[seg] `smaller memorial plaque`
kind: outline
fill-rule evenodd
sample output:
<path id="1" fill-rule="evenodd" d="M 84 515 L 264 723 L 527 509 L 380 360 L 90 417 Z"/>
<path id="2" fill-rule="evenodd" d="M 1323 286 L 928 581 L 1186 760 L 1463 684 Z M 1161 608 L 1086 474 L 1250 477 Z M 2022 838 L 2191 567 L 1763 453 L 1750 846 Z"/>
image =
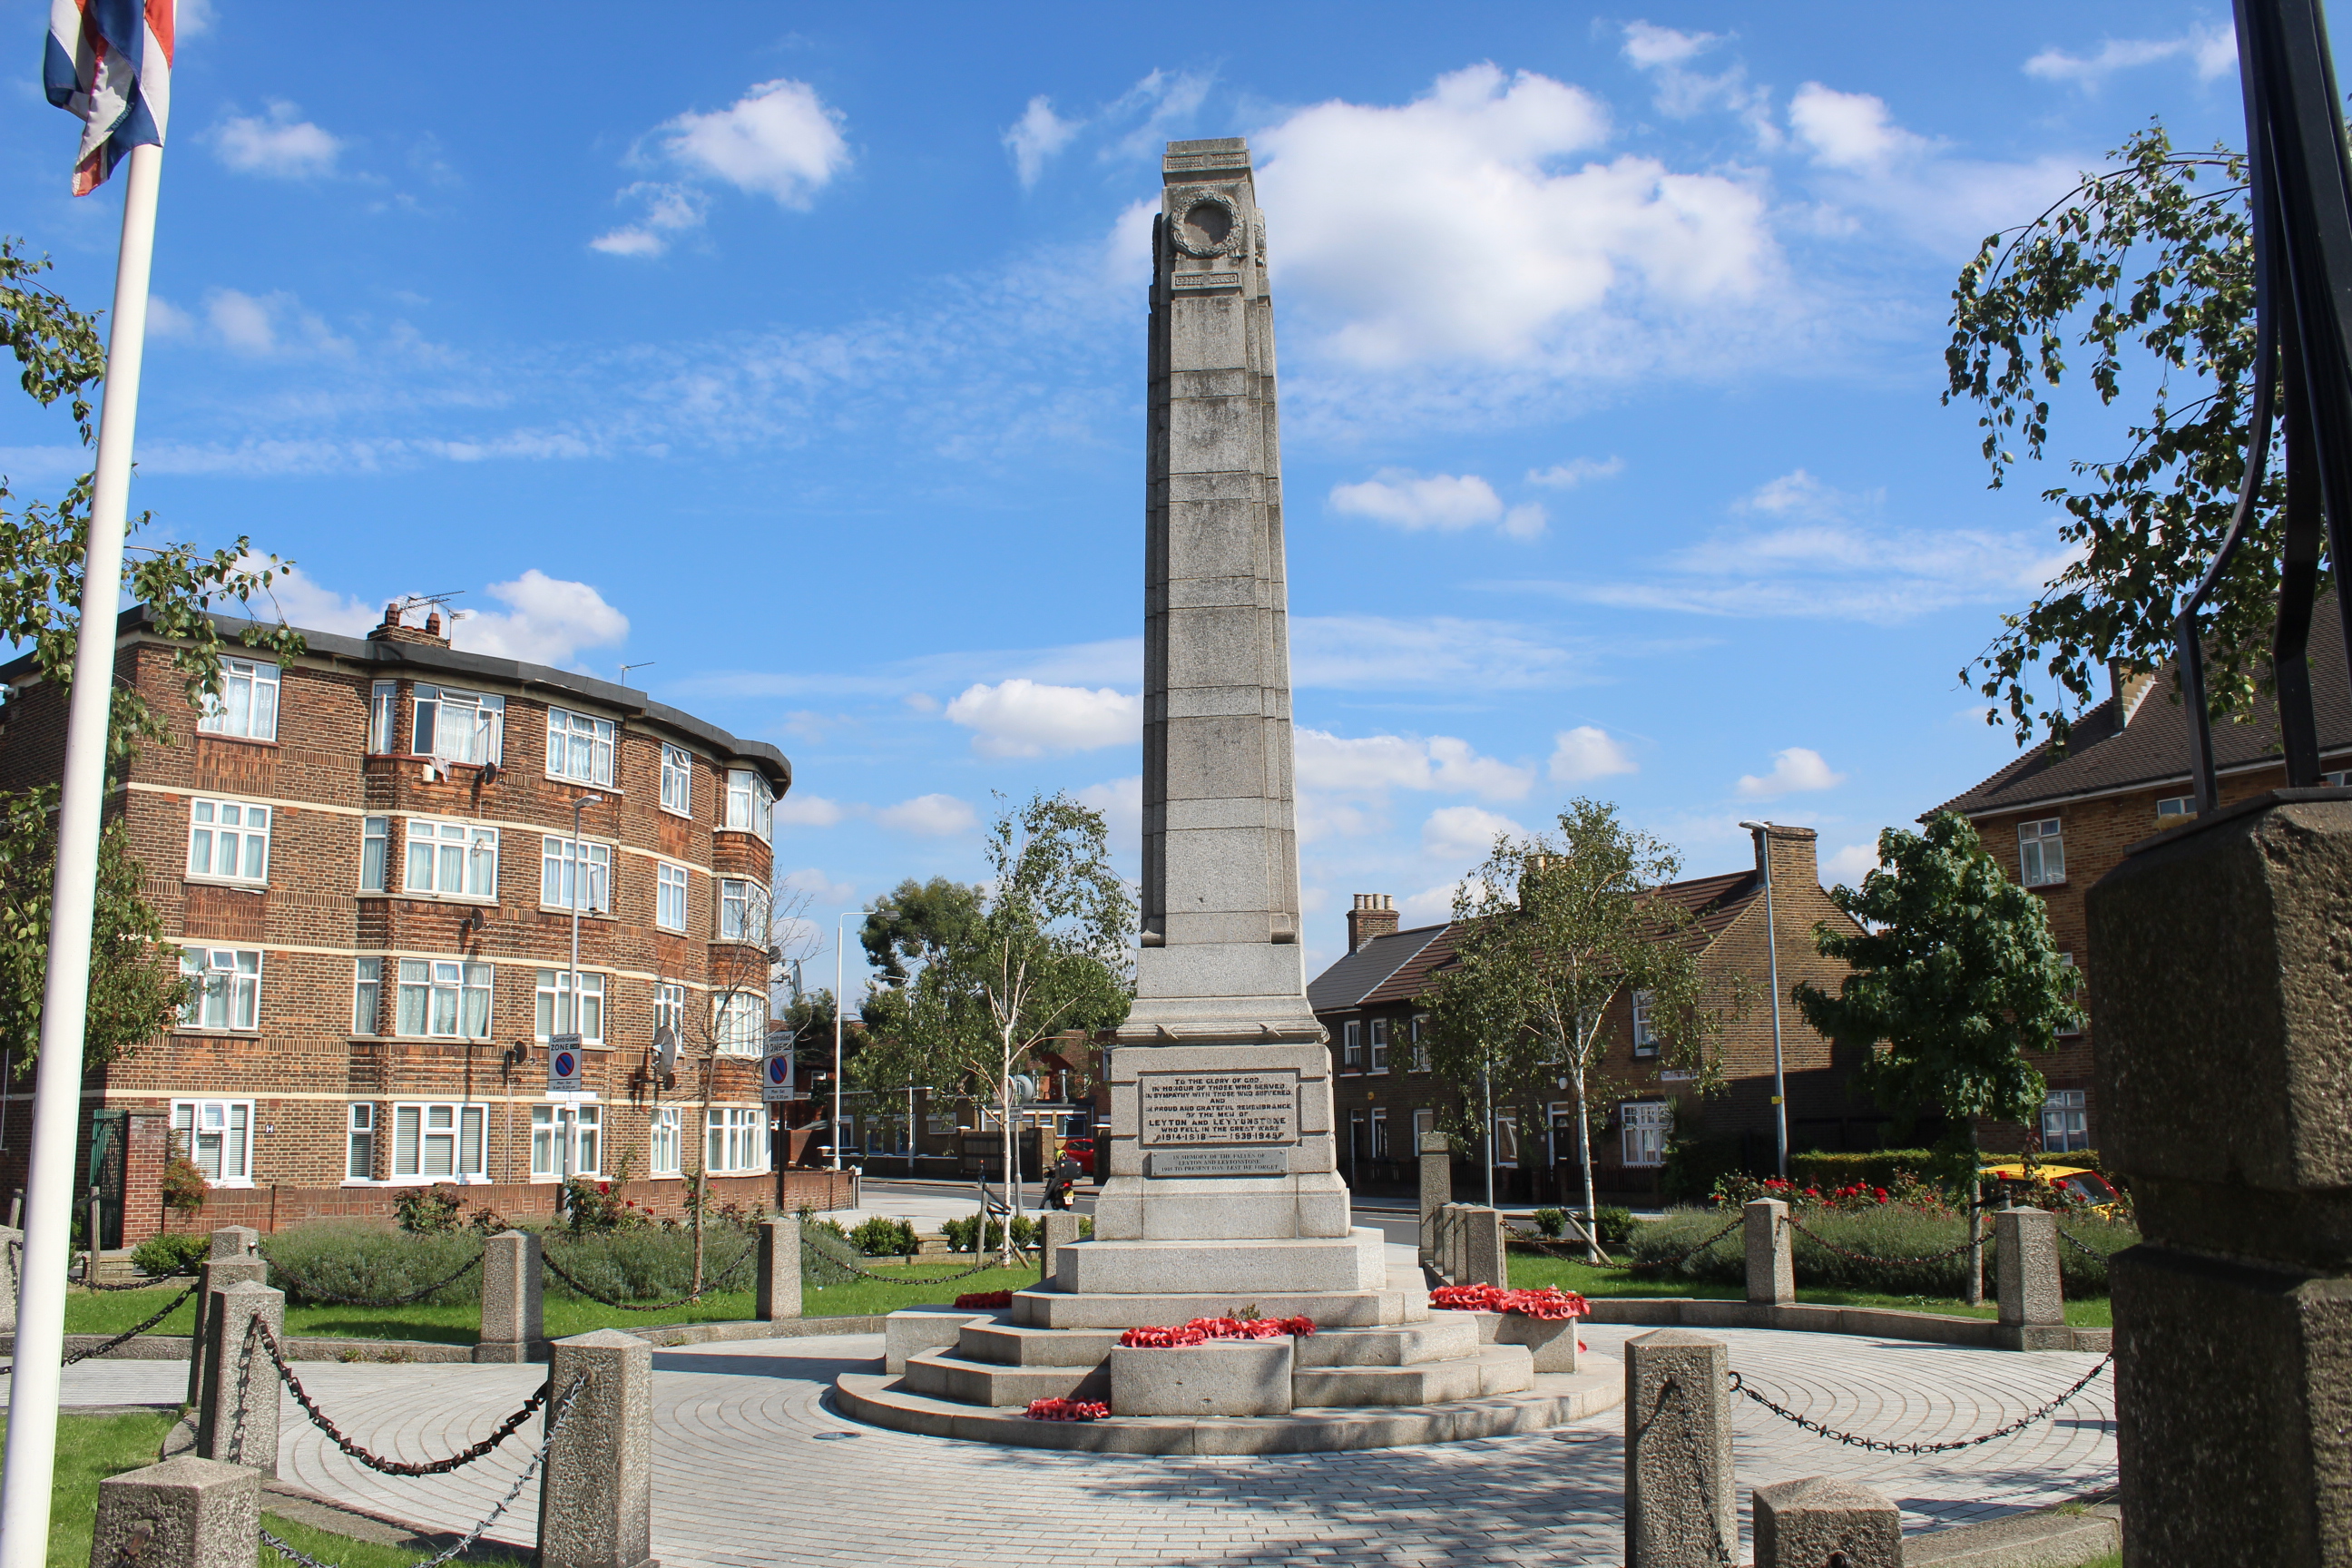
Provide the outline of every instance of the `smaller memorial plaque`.
<path id="1" fill-rule="evenodd" d="M 1147 1156 L 1147 1175 L 1155 1178 L 1202 1176 L 1241 1176 L 1287 1174 L 1288 1165 L 1285 1148 L 1191 1149 L 1150 1152 Z"/>

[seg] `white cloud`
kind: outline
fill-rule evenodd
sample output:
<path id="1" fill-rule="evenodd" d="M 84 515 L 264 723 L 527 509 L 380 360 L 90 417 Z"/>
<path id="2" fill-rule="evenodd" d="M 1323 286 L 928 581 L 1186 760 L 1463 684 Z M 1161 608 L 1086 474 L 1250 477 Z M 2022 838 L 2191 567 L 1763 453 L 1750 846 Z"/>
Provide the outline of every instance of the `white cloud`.
<path id="1" fill-rule="evenodd" d="M 2020 164 L 1955 157 L 1942 143 L 1898 125 L 1885 101 L 1870 94 L 1841 92 L 1813 81 L 1800 88 L 1788 110 L 1795 140 L 1809 152 L 1822 190 L 1832 199 L 1812 215 L 1823 233 L 1859 227 L 1847 208 L 1864 209 L 1891 220 L 1913 239 L 1945 253 L 1974 249 L 1985 234 L 2013 224 L 2074 184 L 2086 159 L 2056 154 Z"/>
<path id="2" fill-rule="evenodd" d="M 302 306 L 298 297 L 283 290 L 255 296 L 226 288 L 209 290 L 196 311 L 186 310 L 160 297 L 150 300 L 150 329 L 158 338 L 200 342 L 254 358 L 303 353 L 345 354 L 353 347 L 348 340 L 336 335 L 322 317 Z"/>
<path id="3" fill-rule="evenodd" d="M 1819 163 L 1835 169 L 1865 173 L 1880 173 L 1891 163 L 1931 150 L 1934 143 L 1896 125 L 1885 100 L 1872 95 L 1838 92 L 1817 82 L 1807 82 L 1798 90 L 1788 110 L 1791 129 Z"/>
<path id="4" fill-rule="evenodd" d="M 1444 922 L 1451 920 L 1456 895 L 1469 882 L 1466 878 L 1401 896 L 1397 901 L 1402 925 L 1408 927 Z M 1479 847 L 1477 853 L 1483 857 L 1490 843 Z"/>
<path id="5" fill-rule="evenodd" d="M 1604 461 L 1581 458 L 1541 470 L 1530 470 L 1526 477 L 1528 484 L 1560 489 L 1573 489 L 1589 480 L 1615 477 L 1624 469 L 1622 458 L 1613 456 Z"/>
<path id="6" fill-rule="evenodd" d="M 452 628 L 452 643 L 472 652 L 559 667 L 570 664 L 581 648 L 615 646 L 626 638 L 629 620 L 585 583 L 554 579 L 533 567 L 513 581 L 490 585 L 487 593 L 509 607 L 507 611 L 469 611 Z"/>
<path id="7" fill-rule="evenodd" d="M 1142 120 L 1114 145 L 1103 151 L 1103 158 L 1150 156 L 1156 160 L 1171 134 L 1191 120 L 1213 83 L 1213 77 L 1190 72 L 1171 72 L 1155 68 L 1102 111 L 1101 120 L 1114 123 L 1140 115 Z"/>
<path id="8" fill-rule="evenodd" d="M 646 210 L 637 223 L 612 230 L 589 241 L 592 248 L 606 254 L 627 257 L 649 257 L 660 255 L 667 248 L 672 236 L 699 227 L 706 220 L 709 203 L 706 194 L 689 187 L 664 182 L 639 182 L 623 189 L 616 200 L 644 202 Z"/>
<path id="9" fill-rule="evenodd" d="M 1622 744 L 1599 727 L 1585 725 L 1559 732 L 1547 771 L 1554 782 L 1571 783 L 1637 772 L 1639 766 Z"/>
<path id="10" fill-rule="evenodd" d="M 1281 216 L 1271 255 L 1281 282 L 1302 305 L 1307 331 L 1341 359 L 1370 368 L 1442 361 L 1569 365 L 1591 359 L 1605 310 L 1645 303 L 1673 311 L 1749 306 L 1780 272 L 1763 195 L 1742 177 L 1675 174 L 1655 160 L 1633 156 L 1554 173 L 1554 161 L 1599 149 L 1610 133 L 1606 110 L 1588 93 L 1544 76 L 1479 64 L 1440 78 L 1423 96 L 1398 108 L 1326 101 L 1253 134 L 1264 205 Z M 1366 244 L 1367 213 L 1413 215 L 1411 244 Z"/>
<path id="11" fill-rule="evenodd" d="M 1777 147 L 1781 140 L 1770 118 L 1769 92 L 1748 83 L 1744 65 L 1735 62 L 1715 76 L 1687 68 L 1690 62 L 1728 39 L 1714 33 L 1686 33 L 1637 20 L 1625 25 L 1622 55 L 1630 64 L 1651 74 L 1655 87 L 1654 106 L 1662 112 L 1677 119 L 1687 119 L 1719 105 L 1740 115 L 1763 147 Z"/>
<path id="12" fill-rule="evenodd" d="M 382 607 L 325 587 L 293 566 L 279 567 L 268 592 L 270 597 L 255 602 L 254 614 L 266 616 L 272 601 L 278 612 L 294 627 L 361 637 L 382 619 Z M 257 571 L 267 566 L 266 558 L 247 554 L 238 563 L 244 570 Z"/>
<path id="13" fill-rule="evenodd" d="M 1559 646 L 1552 629 L 1441 616 L 1413 619 L 1370 616 L 1294 616 L 1290 620 L 1294 686 L 1299 689 L 1487 690 L 1551 688 L 1581 683 L 1586 661 L 1579 652 Z"/>
<path id="14" fill-rule="evenodd" d="M 1641 68 L 1680 65 L 1724 40 L 1721 35 L 1710 33 L 1685 33 L 1638 20 L 1625 24 L 1624 58 Z"/>
<path id="15" fill-rule="evenodd" d="M 997 757 L 1034 756 L 1046 752 L 1087 751 L 1130 742 L 1140 734 L 1142 699 L 1107 688 L 1097 689 L 1046 684 L 1017 677 L 993 685 L 974 683 L 946 706 L 945 718 L 976 731 L 971 745 L 980 754 Z"/>
<path id="16" fill-rule="evenodd" d="M 822 828 L 835 826 L 852 813 L 836 801 L 818 795 L 806 794 L 795 789 L 774 803 L 774 820 L 779 824 Z"/>
<path id="17" fill-rule="evenodd" d="M 767 195 L 784 207 L 803 211 L 851 162 L 840 115 L 806 83 L 779 79 L 756 85 L 728 108 L 709 112 L 688 111 L 659 126 L 630 156 L 640 166 L 666 164 L 688 179 L 718 180 L 751 194 Z M 699 228 L 708 220 L 709 196 L 698 188 L 672 181 L 640 181 L 624 188 L 615 199 L 645 203 L 642 218 L 591 239 L 591 248 L 621 258 L 649 258 L 663 254 L 676 236 Z"/>
<path id="18" fill-rule="evenodd" d="M 1468 742 L 1447 736 L 1423 738 L 1392 735 L 1345 738 L 1303 725 L 1294 731 L 1295 769 L 1301 789 L 1377 795 L 1395 787 L 1431 792 L 1472 794 L 1489 801 L 1524 798 L 1534 782 L 1535 770 L 1479 754 Z"/>
<path id="19" fill-rule="evenodd" d="M 779 887 L 792 893 L 806 896 L 809 909 L 839 910 L 856 908 L 858 903 L 856 886 L 847 882 L 836 882 L 821 868 L 809 868 L 788 872 L 778 879 Z"/>
<path id="20" fill-rule="evenodd" d="M 1738 794 L 1746 798 L 1765 798 L 1793 793 L 1828 790 L 1843 782 L 1845 775 L 1832 772 L 1820 753 L 1808 748 L 1791 747 L 1777 752 L 1771 773 L 1762 776 L 1744 775 L 1738 782 Z"/>
<path id="21" fill-rule="evenodd" d="M 333 174 L 335 162 L 345 143 L 313 122 L 298 118 L 300 110 L 290 102 L 272 101 L 264 116 L 230 116 L 213 134 L 215 154 L 232 171 L 279 178 L 300 179 Z"/>
<path id="22" fill-rule="evenodd" d="M 1524 830 L 1513 820 L 1475 806 L 1457 805 L 1434 809 L 1423 826 L 1423 849 L 1430 855 L 1451 859 L 1483 858 L 1491 849 L 1497 836 L 1524 837 Z"/>
<path id="23" fill-rule="evenodd" d="M 1820 868 L 1822 879 L 1826 885 L 1858 886 L 1864 877 L 1879 865 L 1879 853 L 1875 842 L 1865 842 L 1844 847 L 1822 862 Z"/>
<path id="24" fill-rule="evenodd" d="M 209 32 L 216 20 L 213 0 L 178 0 L 173 12 L 174 33 L 178 37 L 193 37 Z"/>
<path id="25" fill-rule="evenodd" d="M 1140 847 L 1142 780 L 1139 774 L 1084 787 L 1075 793 L 1079 804 L 1104 815 L 1108 829 L 1111 845 L 1115 850 L 1131 851 Z"/>
<path id="26" fill-rule="evenodd" d="M 1021 119 L 1004 132 L 1002 141 L 1013 157 L 1020 183 L 1024 188 L 1034 186 L 1042 173 L 1045 162 L 1062 150 L 1078 132 L 1084 121 L 1062 119 L 1055 113 L 1047 96 L 1040 95 L 1031 98 Z"/>
<path id="27" fill-rule="evenodd" d="M 1485 523 L 1499 522 L 1506 536 L 1532 539 L 1542 532 L 1547 519 L 1543 507 L 1532 503 L 1507 509 L 1486 479 L 1474 475 L 1417 475 L 1401 468 L 1383 468 L 1370 480 L 1336 485 L 1329 497 L 1333 510 L 1344 515 L 1361 516 L 1409 531 L 1429 529 L 1454 531 Z"/>
<path id="28" fill-rule="evenodd" d="M 2164 39 L 2104 39 L 2095 55 L 2074 55 L 2053 46 L 2027 59 L 2022 68 L 2026 74 L 2049 80 L 2070 81 L 2094 90 L 2114 73 L 2177 58 L 2190 60 L 2200 80 L 2210 81 L 2235 70 L 2238 61 L 2235 28 L 2224 23 L 2192 28 L 2183 36 Z"/>
<path id="29" fill-rule="evenodd" d="M 976 825 L 976 813 L 969 804 L 947 794 L 933 793 L 873 811 L 873 819 L 886 827 L 910 834 L 928 837 L 947 837 L 967 832 Z"/>

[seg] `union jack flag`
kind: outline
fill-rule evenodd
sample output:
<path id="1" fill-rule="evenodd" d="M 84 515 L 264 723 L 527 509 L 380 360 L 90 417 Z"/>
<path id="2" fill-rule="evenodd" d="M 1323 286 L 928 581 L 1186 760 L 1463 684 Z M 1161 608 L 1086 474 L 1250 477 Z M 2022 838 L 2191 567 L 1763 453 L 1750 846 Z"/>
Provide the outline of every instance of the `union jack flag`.
<path id="1" fill-rule="evenodd" d="M 48 100 L 81 120 L 84 129 L 73 174 L 73 195 L 83 195 L 97 188 L 134 144 L 163 144 L 169 107 L 175 0 L 54 0 L 43 71 Z"/>

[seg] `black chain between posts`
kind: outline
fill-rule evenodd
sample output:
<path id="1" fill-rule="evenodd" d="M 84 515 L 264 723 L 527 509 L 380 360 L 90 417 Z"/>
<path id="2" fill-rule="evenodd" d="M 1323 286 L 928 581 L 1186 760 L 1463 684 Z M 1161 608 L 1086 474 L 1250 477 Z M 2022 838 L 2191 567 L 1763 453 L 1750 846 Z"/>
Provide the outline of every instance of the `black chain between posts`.
<path id="1" fill-rule="evenodd" d="M 2036 1410 L 2013 1422 L 1972 1437 L 1933 1443 L 1895 1443 L 1840 1432 L 1781 1406 L 1759 1392 L 1746 1386 L 1739 1372 L 1730 1372 L 1730 1387 L 1785 1420 L 1825 1438 L 1851 1447 L 1903 1456 L 1926 1456 L 1966 1449 L 2007 1436 L 2048 1418 L 2105 1372 L 2114 1360 L 2110 1353 L 2069 1388 Z"/>
<path id="2" fill-rule="evenodd" d="M 1591 1267 L 1626 1268 L 1631 1266 L 1617 1264 L 1596 1241 L 1589 1251 L 1577 1250 L 1570 1244 L 1527 1234 L 1505 1221 L 1504 1229 L 1508 1239 L 1531 1247 L 1546 1255 L 1577 1262 L 1582 1262 Z M 1591 1263 L 1591 1252 L 1599 1252 L 1602 1261 L 1597 1265 Z"/>
<path id="3" fill-rule="evenodd" d="M 819 1253 L 828 1266 L 840 1268 L 855 1276 L 887 1283 L 908 1285 L 927 1285 L 950 1282 L 1003 1267 L 995 1258 L 985 1258 L 969 1268 L 947 1275 L 915 1278 L 900 1275 L 885 1275 L 863 1268 L 846 1259 L 825 1253 Z M 1015 1248 L 1016 1254 L 1027 1260 L 1026 1249 Z"/>
<path id="4" fill-rule="evenodd" d="M 1790 1215 L 1783 1219 L 1789 1227 L 1834 1254 L 1860 1262 L 1894 1266 L 1919 1265 L 1943 1261 L 1968 1250 L 1983 1238 L 1983 1233 L 1978 1230 L 1954 1247 L 1934 1254 L 1914 1257 L 1890 1257 L 1859 1252 L 1831 1241 L 1808 1228 Z"/>
<path id="5" fill-rule="evenodd" d="M 368 1468 L 389 1475 L 410 1477 L 446 1474 L 482 1458 L 496 1449 L 546 1402 L 551 1385 L 544 1383 L 486 1439 L 443 1459 L 415 1463 L 385 1459 L 361 1446 L 340 1430 L 311 1398 L 288 1363 L 278 1341 L 258 1316 L 252 1320 L 280 1379 L 313 1424 L 327 1435 L 342 1452 Z"/>
<path id="6" fill-rule="evenodd" d="M 2063 1226 L 2053 1226 L 2059 1237 L 2085 1255 L 2105 1261 L 2110 1258 L 2109 1254 L 2082 1240 L 2064 1230 Z"/>
<path id="7" fill-rule="evenodd" d="M 306 1284 L 289 1271 L 272 1268 L 290 1289 L 290 1292 L 309 1301 L 363 1308 L 383 1308 L 415 1304 L 457 1282 L 483 1263 L 483 1256 L 478 1254 L 453 1274 L 420 1289 L 390 1298 L 366 1298 L 344 1296 L 320 1290 Z"/>
<path id="8" fill-rule="evenodd" d="M 61 1359 L 60 1368 L 73 1365 L 81 1361 L 103 1355 L 133 1339 L 151 1331 L 196 1294 L 197 1284 L 192 1282 L 178 1297 L 137 1325 L 99 1344 L 67 1352 Z M 12 1364 L 0 1368 L 0 1375 L 8 1375 L 14 1372 Z"/>
<path id="9" fill-rule="evenodd" d="M 438 1568 L 472 1548 L 483 1534 L 507 1511 L 539 1471 L 575 1399 L 595 1381 L 593 1372 L 573 1384 L 552 1408 L 543 1439 L 504 1497 L 477 1525 L 443 1552 L 416 1563 L 412 1568 Z M 260 1540 L 285 1559 L 305 1568 L 338 1568 L 309 1555 L 264 1528 L 258 1530 Z"/>
<path id="10" fill-rule="evenodd" d="M 755 1242 L 724 1269 L 710 1276 L 700 1289 L 670 1300 L 649 1303 L 632 1302 L 607 1296 L 583 1283 L 542 1250 L 541 1262 L 560 1279 L 588 1299 L 617 1310 L 644 1312 L 665 1310 L 698 1301 L 707 1293 L 718 1289 L 751 1258 L 757 1249 Z"/>
<path id="11" fill-rule="evenodd" d="M 1744 1214 L 1699 1243 L 1671 1258 L 1650 1261 L 1636 1260 L 1622 1267 L 1632 1272 L 1664 1272 L 1678 1268 L 1695 1256 L 1708 1249 L 1733 1232 L 1745 1226 Z"/>

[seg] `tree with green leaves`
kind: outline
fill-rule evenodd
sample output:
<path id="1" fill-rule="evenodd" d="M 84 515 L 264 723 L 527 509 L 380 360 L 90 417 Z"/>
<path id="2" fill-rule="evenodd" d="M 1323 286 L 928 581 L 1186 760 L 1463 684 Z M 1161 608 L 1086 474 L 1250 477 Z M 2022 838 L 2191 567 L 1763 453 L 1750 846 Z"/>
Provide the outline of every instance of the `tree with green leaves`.
<path id="1" fill-rule="evenodd" d="M 241 640 L 285 660 L 301 652 L 302 641 L 278 616 L 262 622 L 253 605 L 288 563 L 271 556 L 255 564 L 248 538 L 206 554 L 185 543 L 131 547 L 123 584 L 152 615 L 156 630 L 172 640 L 173 666 L 190 702 L 201 708 L 221 691 L 225 643 L 212 616 L 215 606 L 234 605 L 250 623 Z M 43 682 L 69 692 L 80 621 L 92 477 L 85 473 L 58 501 L 19 500 L 0 475 L 0 641 L 31 652 Z M 102 836 L 85 1058 L 100 1066 L 168 1027 L 185 996 L 173 950 L 159 942 L 160 922 L 138 893 L 140 870 L 117 824 Z M 0 798 L 0 1035 L 23 1073 L 37 1054 L 56 845 L 55 785 Z M 17 362 L 22 390 L 45 408 L 64 402 L 85 447 L 93 441 L 91 394 L 103 380 L 104 356 L 96 321 L 38 280 L 48 260 L 26 254 L 16 238 L 0 236 L 0 340 Z M 118 682 L 112 693 L 108 741 L 109 763 L 119 771 L 140 742 L 171 743 L 171 726 L 129 682 Z M 112 636 L 112 591 L 96 593 L 109 617 L 100 635 Z M 129 523 L 133 535 L 152 519 L 144 512 Z"/>
<path id="2" fill-rule="evenodd" d="M 919 1025 L 912 1016 L 914 1007 L 937 1008 L 942 994 L 935 988 L 916 986 L 917 976 L 932 962 L 967 943 L 978 921 L 985 890 L 945 878 L 923 881 L 909 879 L 869 904 L 859 937 L 875 978 L 860 1007 L 864 1043 L 846 1069 L 859 1088 L 880 1098 L 925 1088 L 950 1103 L 968 1088 L 961 1075 L 951 1081 L 930 1079 L 947 1062 L 976 1062 L 986 1054 L 986 1029 L 976 1014 L 970 1019 L 928 1016 Z M 949 1037 L 968 1037 L 965 1047 L 942 1051 L 936 1042 Z M 970 1083 L 975 1103 L 988 1098 L 983 1082 Z"/>
<path id="3" fill-rule="evenodd" d="M 1745 986 L 1737 976 L 1711 982 L 1701 973 L 1692 913 L 1658 893 L 1679 875 L 1679 859 L 1667 845 L 1621 822 L 1611 805 L 1579 797 L 1559 815 L 1557 835 L 1539 833 L 1521 841 L 1504 834 L 1456 892 L 1454 957 L 1435 973 L 1428 994 L 1431 1067 L 1457 1091 L 1459 1105 L 1482 1107 L 1483 1138 L 1491 1141 L 1493 1101 L 1565 1079 L 1578 1104 L 1579 1155 L 1584 1177 L 1587 1244 L 1599 1262 L 1590 1136 L 1595 1109 L 1606 1115 L 1601 1068 L 1612 1041 L 1612 1005 L 1621 993 L 1647 992 L 1665 1064 L 1694 1074 L 1693 1086 L 1703 1095 L 1721 1088 L 1720 1040 L 1725 1025 L 1745 1009 Z"/>
<path id="4" fill-rule="evenodd" d="M 2221 145 L 2207 153 L 2178 153 L 2158 121 L 2114 152 L 2115 168 L 2091 174 L 2031 222 L 1988 237 L 1954 288 L 1945 400 L 1974 403 L 1996 489 L 2021 459 L 2045 458 L 2072 373 L 2087 384 L 2069 412 L 2083 420 L 2131 398 L 2118 449 L 2068 462 L 2076 482 L 2045 488 L 2042 497 L 2063 508 L 2065 563 L 2025 610 L 2003 616 L 2001 631 L 1959 678 L 2003 707 L 2021 745 L 2040 728 L 2063 742 L 2069 719 L 2095 701 L 2105 664 L 2154 670 L 2174 657 L 2173 616 L 2229 529 L 2242 478 L 2255 390 L 2253 258 L 2243 155 Z M 2265 682 L 2283 541 L 2284 464 L 2272 462 L 2248 540 L 2206 603 L 2208 703 L 2215 719 L 2245 712 Z M 2043 674 L 2056 684 L 2055 700 L 2042 708 L 2032 685 Z"/>
<path id="5" fill-rule="evenodd" d="M 932 938 L 919 944 L 920 961 L 889 1014 L 908 1066 L 936 1088 L 974 1081 L 999 1104 L 1008 1202 L 1019 1165 L 1013 1077 L 1035 1047 L 1068 1029 L 1096 1030 L 1123 1022 L 1134 993 L 1129 941 L 1138 916 L 1133 897 L 1110 863 L 1107 827 L 1101 815 L 1059 794 L 1001 811 L 986 837 L 990 881 L 974 890 L 967 920 L 960 910 L 925 929 Z M 1010 1264 L 1013 1246 L 1008 1226 L 1002 1258 Z M 939 907 L 956 910 L 959 898 Z"/>

